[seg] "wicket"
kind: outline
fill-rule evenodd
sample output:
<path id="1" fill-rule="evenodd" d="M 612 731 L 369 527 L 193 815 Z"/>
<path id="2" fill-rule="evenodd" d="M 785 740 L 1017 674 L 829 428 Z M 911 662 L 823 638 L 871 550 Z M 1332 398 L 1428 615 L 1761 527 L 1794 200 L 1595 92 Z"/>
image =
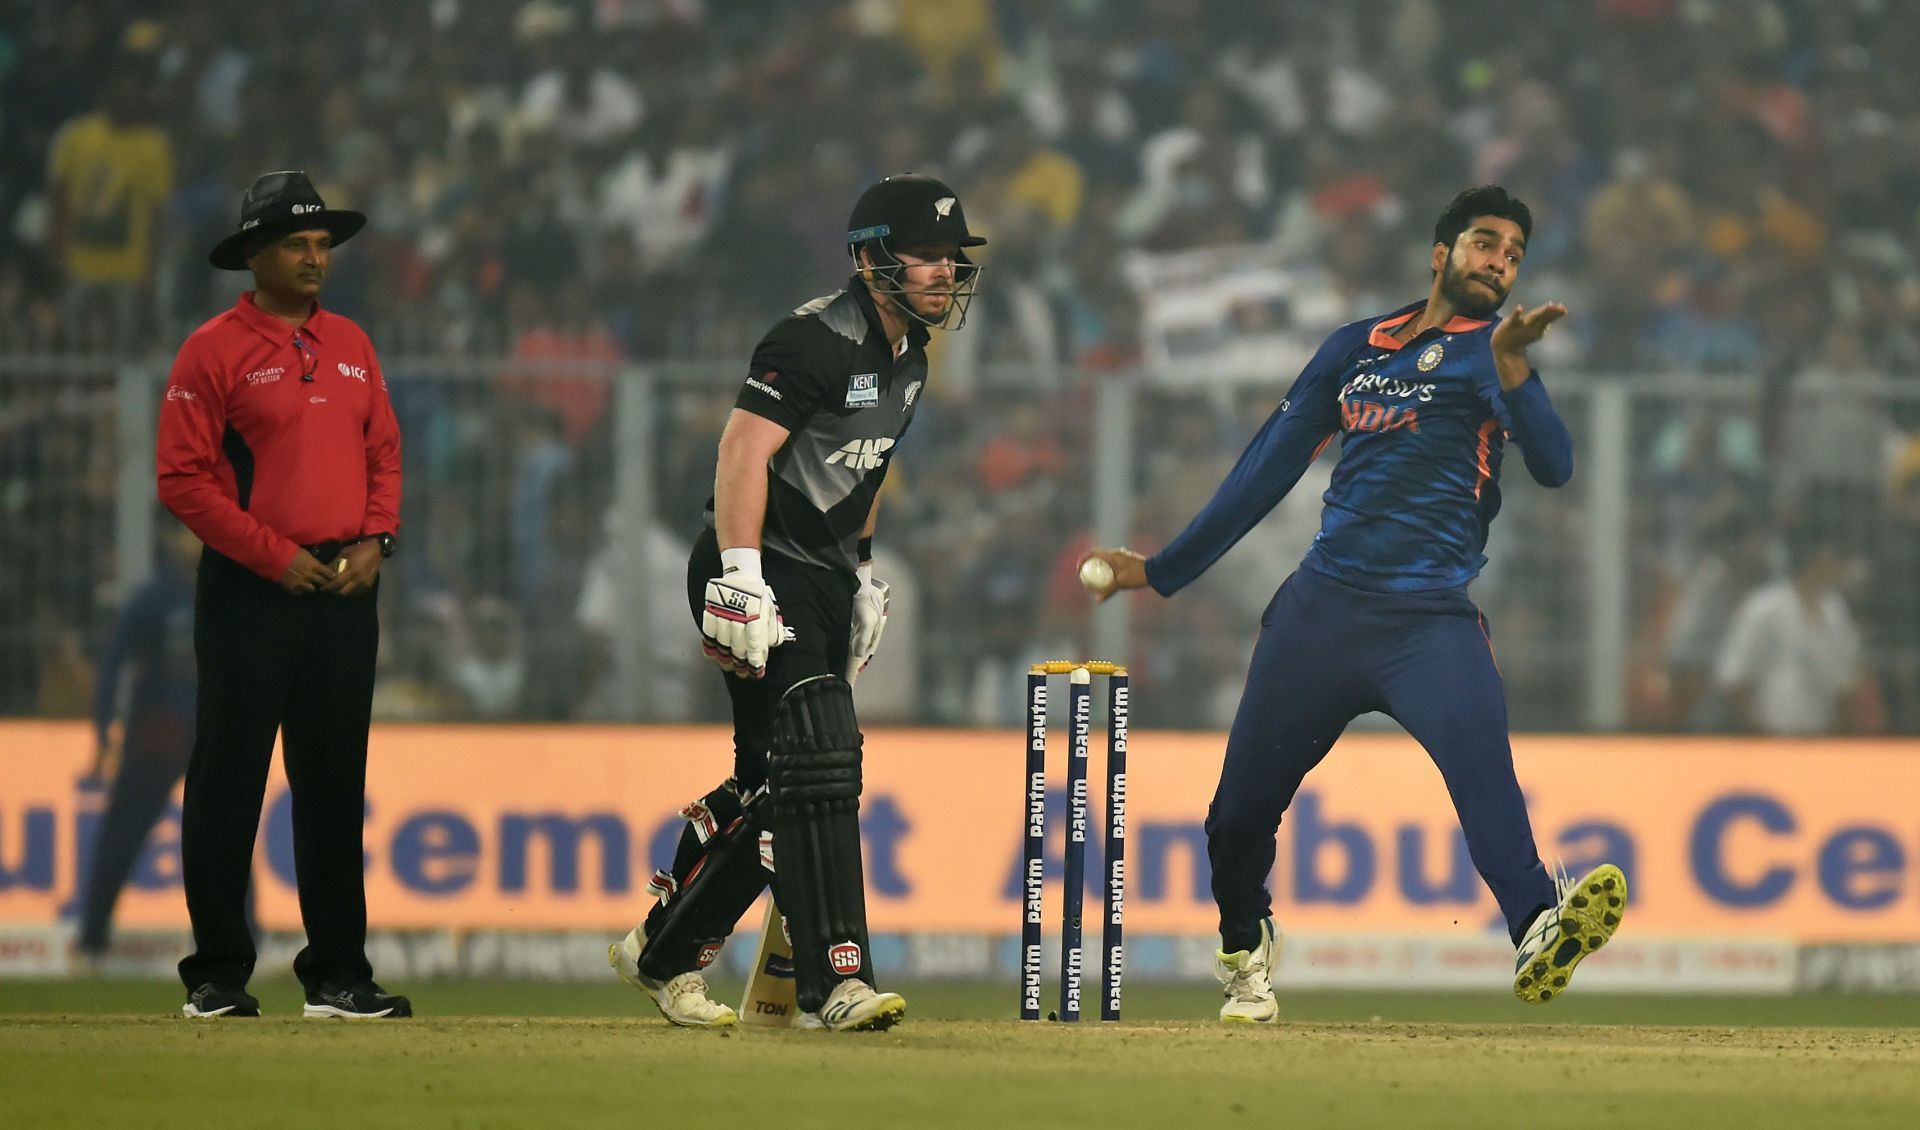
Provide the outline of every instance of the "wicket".
<path id="1" fill-rule="evenodd" d="M 1023 878 L 1021 1020 L 1040 1020 L 1041 1012 L 1045 816 L 1046 802 L 1047 677 L 1068 674 L 1072 726 L 1067 785 L 1068 814 L 1065 840 L 1059 1021 L 1072 1022 L 1080 1020 L 1084 958 L 1082 913 L 1087 835 L 1089 830 L 1088 777 L 1093 675 L 1108 677 L 1107 810 L 1103 902 L 1101 1020 L 1116 1021 L 1120 1018 L 1123 960 L 1125 806 L 1129 700 L 1128 672 L 1124 666 L 1104 661 L 1053 661 L 1031 665 L 1028 677 L 1025 816 Z"/>

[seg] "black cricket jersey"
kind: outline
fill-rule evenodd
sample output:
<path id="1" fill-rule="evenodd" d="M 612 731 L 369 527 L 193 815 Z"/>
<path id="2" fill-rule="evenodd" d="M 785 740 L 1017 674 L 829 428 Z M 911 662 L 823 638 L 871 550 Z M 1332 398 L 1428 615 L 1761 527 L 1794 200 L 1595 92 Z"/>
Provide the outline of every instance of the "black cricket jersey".
<path id="1" fill-rule="evenodd" d="M 910 323 L 905 349 L 895 358 L 870 292 L 856 274 L 844 290 L 809 301 L 776 324 L 757 345 L 735 406 L 782 425 L 792 433 L 768 463 L 769 490 L 761 548 L 812 565 L 852 572 L 857 567 L 857 544 L 898 442 L 909 427 L 928 375 L 926 327 Z M 710 496 L 704 515 L 708 528 L 715 526 L 714 502 Z"/>

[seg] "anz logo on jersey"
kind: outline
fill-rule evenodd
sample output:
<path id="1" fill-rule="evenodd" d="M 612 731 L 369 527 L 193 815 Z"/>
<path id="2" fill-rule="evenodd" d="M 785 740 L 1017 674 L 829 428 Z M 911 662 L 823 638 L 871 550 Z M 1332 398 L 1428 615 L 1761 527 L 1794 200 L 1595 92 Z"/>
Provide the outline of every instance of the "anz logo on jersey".
<path id="1" fill-rule="evenodd" d="M 853 439 L 829 455 L 825 461 L 827 465 L 843 464 L 856 471 L 877 470 L 885 460 L 887 452 L 896 444 L 893 438 Z"/>

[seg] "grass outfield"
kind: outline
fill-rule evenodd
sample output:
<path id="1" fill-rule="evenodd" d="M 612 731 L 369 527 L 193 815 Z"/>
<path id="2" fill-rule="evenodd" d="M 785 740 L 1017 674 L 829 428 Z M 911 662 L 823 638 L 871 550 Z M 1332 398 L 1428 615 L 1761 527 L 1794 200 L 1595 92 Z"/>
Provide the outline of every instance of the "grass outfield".
<path id="1" fill-rule="evenodd" d="M 1021 1025 L 1008 1020 L 1010 987 L 908 986 L 909 1021 L 888 1034 L 847 1036 L 747 1029 L 718 1034 L 672 1030 L 624 986 L 429 982 L 408 986 L 423 1014 L 410 1024 L 300 1021 L 298 989 L 285 980 L 255 985 L 269 1016 L 258 1022 L 189 1022 L 177 1017 L 178 987 L 163 982 L 0 982 L 0 1127 L 403 1127 L 494 1128 L 735 1124 L 744 1118 L 797 1126 L 971 1127 L 1252 1125 L 1442 1127 L 1574 1122 L 1596 1126 L 1777 1127 L 1910 1127 L 1920 1123 L 1920 1028 L 1920 999 L 1909 997 L 1712 998 L 1577 996 L 1538 1010 L 1490 994 L 1286 993 L 1286 1021 L 1269 1029 L 1227 1028 L 1211 1021 L 1215 1001 L 1204 986 L 1130 986 L 1131 1021 L 1121 1025 Z"/>

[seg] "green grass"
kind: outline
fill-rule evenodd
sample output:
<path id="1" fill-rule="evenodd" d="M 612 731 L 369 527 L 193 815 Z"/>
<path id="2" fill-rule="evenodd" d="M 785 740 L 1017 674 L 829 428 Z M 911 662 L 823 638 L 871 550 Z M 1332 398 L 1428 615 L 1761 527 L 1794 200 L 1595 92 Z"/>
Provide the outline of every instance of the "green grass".
<path id="1" fill-rule="evenodd" d="M 669 1029 L 638 994 L 616 984 L 546 985 L 437 981 L 408 985 L 422 1016 L 407 1024 L 300 1021 L 298 989 L 289 981 L 260 981 L 264 1020 L 191 1022 L 178 1018 L 179 988 L 161 981 L 0 982 L 0 1126 L 12 1128 L 321 1127 L 388 1126 L 455 1128 L 717 1126 L 751 1119 L 768 1125 L 940 1127 L 1300 1125 L 1414 1128 L 1574 1122 L 1603 1126 L 1766 1127 L 1909 1127 L 1920 1123 L 1920 1028 L 1920 1001 L 1912 997 L 1821 996 L 1773 998 L 1578 996 L 1535 1009 L 1493 994 L 1285 993 L 1285 1022 L 1268 1029 L 1228 1029 L 1210 1020 L 1217 1002 L 1205 986 L 1136 985 L 1129 989 L 1130 1022 L 1022 1025 L 1009 1020 L 1010 986 L 907 985 L 910 1020 L 885 1035 L 839 1035 L 777 1031 L 691 1032 Z"/>
<path id="2" fill-rule="evenodd" d="M 1858 1027 L 1920 1025 L 1920 995 L 1829 994 L 1776 997 L 1693 995 L 1576 994 L 1547 1006 L 1527 1006 L 1499 992 L 1287 991 L 1280 998 L 1286 1019 L 1328 1023 L 1361 1022 L 1578 1025 L 1803 1026 Z M 439 980 L 389 986 L 412 996 L 421 1017 L 649 1018 L 656 1015 L 643 997 L 609 978 L 604 981 L 550 984 L 526 982 Z M 175 1014 L 185 996 L 173 981 L 84 979 L 69 981 L 0 981 L 0 1024 L 11 1015 Z M 1015 1008 L 1015 987 L 963 982 L 928 982 L 885 986 L 908 996 L 914 1019 L 1010 1020 Z M 1207 1020 L 1217 1015 L 1218 993 L 1208 985 L 1131 982 L 1125 991 L 1128 1020 Z M 251 986 L 270 1016 L 298 1016 L 302 1000 L 298 985 L 289 978 L 259 979 Z M 713 978 L 714 999 L 737 1002 L 742 990 L 738 980 Z"/>

